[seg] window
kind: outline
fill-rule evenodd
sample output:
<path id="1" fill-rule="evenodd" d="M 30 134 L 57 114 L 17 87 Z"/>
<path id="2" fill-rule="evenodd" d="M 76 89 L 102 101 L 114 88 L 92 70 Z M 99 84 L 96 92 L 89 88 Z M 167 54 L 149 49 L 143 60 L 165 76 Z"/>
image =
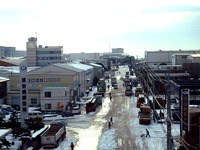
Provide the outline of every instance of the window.
<path id="1" fill-rule="evenodd" d="M 26 90 L 22 90 L 22 94 L 26 94 Z"/>
<path id="2" fill-rule="evenodd" d="M 22 96 L 22 100 L 26 100 L 26 96 Z"/>
<path id="3" fill-rule="evenodd" d="M 26 104 L 26 101 L 23 101 L 22 104 L 24 106 L 26 106 L 27 102 Z"/>
<path id="4" fill-rule="evenodd" d="M 51 109 L 51 104 L 49 103 L 50 104 L 45 104 L 45 109 Z"/>
<path id="5" fill-rule="evenodd" d="M 36 106 L 37 106 L 37 99 L 35 98 L 31 98 L 31 105 Z"/>
<path id="6" fill-rule="evenodd" d="M 45 97 L 51 97 L 51 92 L 45 92 Z"/>

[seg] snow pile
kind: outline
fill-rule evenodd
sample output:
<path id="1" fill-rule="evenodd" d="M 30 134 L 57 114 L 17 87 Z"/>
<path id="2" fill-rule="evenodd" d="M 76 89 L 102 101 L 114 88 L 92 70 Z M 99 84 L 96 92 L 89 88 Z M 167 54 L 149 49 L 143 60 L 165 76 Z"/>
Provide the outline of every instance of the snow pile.
<path id="1" fill-rule="evenodd" d="M 100 139 L 100 143 L 99 141 L 100 144 L 98 146 L 98 150 L 114 150 L 118 148 L 118 146 L 116 140 L 117 134 L 117 130 L 115 129 L 112 129 L 105 131 L 102 135 Z"/>

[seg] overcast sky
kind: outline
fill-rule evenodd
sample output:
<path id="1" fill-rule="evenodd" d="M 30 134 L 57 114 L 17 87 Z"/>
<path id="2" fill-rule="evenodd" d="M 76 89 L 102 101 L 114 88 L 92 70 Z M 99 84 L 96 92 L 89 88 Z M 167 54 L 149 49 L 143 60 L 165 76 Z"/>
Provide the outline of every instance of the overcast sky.
<path id="1" fill-rule="evenodd" d="M 36 0 L 32 1 L 24 0 L 7 0 L 5 1 L 1 1 L 0 8 L 0 46 L 11 46 L 16 47 L 16 50 L 26 50 L 26 43 L 29 37 L 37 35 L 38 41 L 38 45 L 51 46 L 64 46 L 64 53 L 89 52 L 107 52 L 111 50 L 111 48 L 124 48 L 125 53 L 131 54 L 135 56 L 143 57 L 146 50 L 176 50 L 180 49 L 185 50 L 195 50 L 200 49 L 200 0 L 169 0 L 165 1 L 155 0 L 74 0 Z"/>

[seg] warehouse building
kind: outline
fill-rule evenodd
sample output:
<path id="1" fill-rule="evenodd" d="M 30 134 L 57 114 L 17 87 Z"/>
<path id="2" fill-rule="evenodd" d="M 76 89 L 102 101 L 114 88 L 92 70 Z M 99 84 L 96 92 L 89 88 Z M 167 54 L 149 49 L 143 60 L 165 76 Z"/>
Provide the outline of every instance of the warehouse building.
<path id="1" fill-rule="evenodd" d="M 28 72 L 28 100 L 29 106 L 41 106 L 41 111 L 51 111 L 64 110 L 71 101 L 75 101 L 92 85 L 92 81 L 87 79 L 93 79 L 94 75 L 93 71 L 93 67 L 82 64 L 77 64 L 73 63 L 69 64 L 63 64 L 55 64 L 40 68 L 35 68 L 37 69 Z M 20 74 L 10 74 L 9 79 L 7 93 L 7 103 L 13 105 L 13 104 L 18 105 L 20 104 Z"/>

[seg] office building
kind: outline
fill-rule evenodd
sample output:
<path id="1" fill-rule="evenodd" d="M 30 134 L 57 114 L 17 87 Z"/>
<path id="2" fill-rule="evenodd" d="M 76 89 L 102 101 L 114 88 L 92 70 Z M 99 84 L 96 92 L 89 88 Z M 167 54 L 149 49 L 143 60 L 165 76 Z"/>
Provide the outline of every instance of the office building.
<path id="1" fill-rule="evenodd" d="M 44 46 L 44 47 L 41 45 L 37 46 L 37 38 L 33 37 L 29 37 L 31 38 L 28 38 L 28 42 L 26 43 L 27 49 L 27 64 L 29 67 L 32 66 L 47 66 L 53 64 L 62 62 L 63 56 L 63 47 L 61 46 Z"/>

